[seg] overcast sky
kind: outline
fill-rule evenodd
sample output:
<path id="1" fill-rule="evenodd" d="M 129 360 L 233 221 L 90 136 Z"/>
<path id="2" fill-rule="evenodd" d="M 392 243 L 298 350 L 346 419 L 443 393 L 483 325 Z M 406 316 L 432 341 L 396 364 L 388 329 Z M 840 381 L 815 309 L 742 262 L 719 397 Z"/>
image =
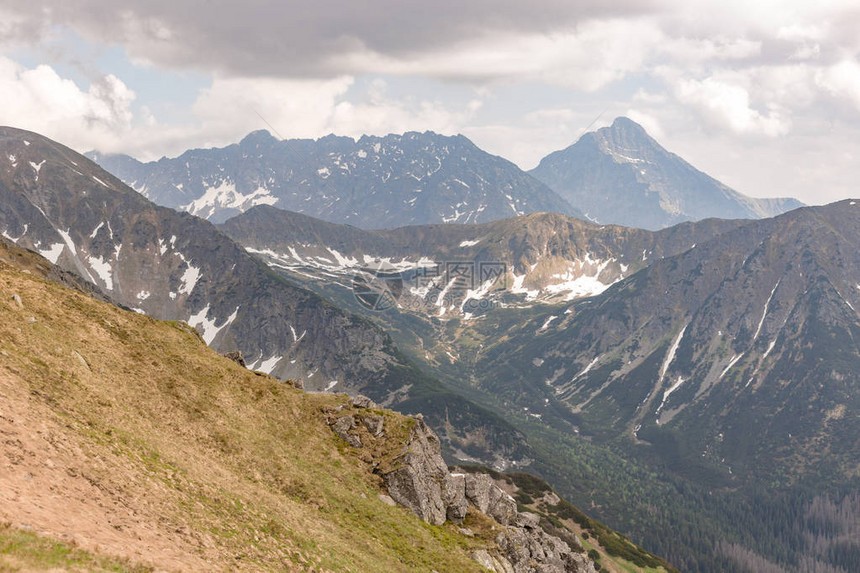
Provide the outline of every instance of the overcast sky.
<path id="1" fill-rule="evenodd" d="M 586 130 L 604 126 L 622 114 L 640 123 L 664 146 L 737 190 L 756 197 L 793 196 L 813 205 L 859 195 L 855 187 L 860 175 L 860 3 L 853 1 L 816 2 L 787 1 L 603 0 L 433 0 L 298 1 L 286 0 L 74 0 L 0 0 L 0 123 L 37 131 L 82 151 L 124 152 L 144 160 L 176 155 L 188 148 L 227 145 L 260 128 L 284 138 L 432 130 L 446 134 L 463 133 L 484 149 L 530 169 L 547 153 L 571 145 Z"/>

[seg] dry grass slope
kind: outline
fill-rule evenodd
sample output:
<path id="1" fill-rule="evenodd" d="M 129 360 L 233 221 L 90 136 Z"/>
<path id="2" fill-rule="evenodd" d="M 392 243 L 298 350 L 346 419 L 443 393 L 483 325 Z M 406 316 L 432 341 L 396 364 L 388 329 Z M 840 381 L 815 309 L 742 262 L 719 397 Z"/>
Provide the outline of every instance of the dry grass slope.
<path id="1" fill-rule="evenodd" d="M 81 570 L 259 571 L 264 570 L 351 571 L 477 571 L 481 568 L 467 557 L 470 549 L 487 542 L 458 535 L 453 527 L 432 527 L 420 521 L 403 508 L 388 507 L 377 498 L 382 483 L 325 425 L 323 411 L 345 401 L 343 396 L 306 394 L 274 379 L 249 372 L 217 355 L 184 325 L 158 321 L 113 307 L 41 278 L 37 257 L 0 248 L 0 525 L 0 571 Z M 392 433 L 407 419 L 390 415 Z"/>

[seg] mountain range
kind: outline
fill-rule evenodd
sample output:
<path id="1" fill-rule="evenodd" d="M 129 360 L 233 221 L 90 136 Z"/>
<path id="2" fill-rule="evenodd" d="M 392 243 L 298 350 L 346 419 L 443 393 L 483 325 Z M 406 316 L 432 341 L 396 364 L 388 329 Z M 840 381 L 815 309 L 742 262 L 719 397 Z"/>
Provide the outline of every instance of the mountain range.
<path id="1" fill-rule="evenodd" d="M 677 155 L 664 149 L 638 124 L 627 118 L 619 117 L 608 127 L 587 133 L 571 146 L 546 156 L 530 174 L 553 189 L 571 204 L 583 211 L 590 220 L 604 224 L 616 224 L 646 229 L 657 230 L 685 221 L 714 217 L 732 219 L 758 219 L 773 216 L 803 206 L 801 202 L 791 198 L 755 199 L 741 194 L 695 168 Z"/>
<path id="2" fill-rule="evenodd" d="M 217 350 L 241 349 L 258 370 L 271 355 L 274 375 L 303 377 L 310 389 L 363 392 L 380 402 L 405 411 L 424 411 L 452 461 L 475 459 L 502 467 L 527 466 L 576 503 L 687 571 L 772 571 L 847 573 L 860 566 L 860 552 L 851 528 L 858 512 L 857 394 L 860 338 L 860 200 L 800 209 L 762 220 L 707 219 L 653 231 L 595 223 L 561 214 L 536 213 L 471 225 L 435 224 L 369 231 L 259 204 L 219 226 L 155 205 L 73 151 L 31 133 L 4 128 L 0 155 L 10 162 L 0 174 L 0 234 L 95 282 L 114 301 L 158 317 L 190 321 Z M 268 354 L 268 336 L 285 342 Z"/>
<path id="3" fill-rule="evenodd" d="M 830 450 L 829 440 L 853 434 L 855 419 L 844 414 L 860 407 L 851 396 L 860 357 L 860 252 L 860 203 L 848 200 L 824 207 L 803 208 L 778 217 L 754 222 L 709 220 L 655 232 L 600 226 L 557 215 L 538 214 L 480 225 L 408 227 L 386 231 L 367 231 L 327 223 L 269 207 L 257 207 L 220 226 L 229 235 L 288 276 L 316 276 L 316 288 L 355 290 L 350 278 L 368 267 L 398 269 L 405 284 L 396 301 L 400 312 L 422 315 L 426 322 L 456 320 L 484 343 L 475 367 L 478 384 L 496 395 L 521 387 L 523 404 L 536 409 L 548 395 L 566 405 L 578 429 L 607 430 L 606 424 L 637 439 L 677 431 L 684 440 L 698 440 L 694 449 L 728 477 L 779 464 L 769 433 L 757 434 L 758 445 L 748 444 L 750 424 L 765 417 L 774 427 L 773 436 L 787 452 L 811 443 L 828 444 L 830 465 L 841 451 L 845 479 L 856 469 L 851 460 L 860 458 L 856 443 L 849 440 Z M 498 264 L 508 273 L 476 278 L 439 269 L 449 260 L 475 271 L 484 263 Z M 501 338 L 490 325 L 523 308 L 535 316 L 519 325 L 507 325 Z M 810 456 L 792 474 L 804 474 L 817 458 Z M 415 286 L 428 268 L 434 272 L 423 288 Z M 834 420 L 841 420 L 839 433 L 827 430 Z M 827 378 L 820 392 L 809 386 Z M 785 409 L 782 404 L 794 404 L 803 410 Z"/>
<path id="4" fill-rule="evenodd" d="M 682 222 L 709 218 L 752 219 L 770 217 L 803 205 L 794 199 L 753 199 L 727 187 L 661 147 L 639 124 L 620 116 L 608 127 L 583 135 L 574 145 L 546 156 L 535 169 L 526 174 L 510 162 L 484 152 L 462 135 L 448 137 L 429 132 L 354 139 L 332 135 L 316 140 L 277 140 L 265 131 L 253 132 L 239 143 L 223 148 L 189 150 L 178 157 L 143 163 L 126 155 L 104 155 L 92 152 L 87 155 L 155 203 L 220 222 L 258 205 L 269 205 L 329 221 L 369 229 L 438 223 L 481 223 L 537 212 L 552 212 L 589 219 L 593 222 L 656 230 Z"/>
<path id="5" fill-rule="evenodd" d="M 60 267 L 84 277 L 118 303 L 158 319 L 181 320 L 196 328 L 208 345 L 220 351 L 242 351 L 250 367 L 284 379 L 293 377 L 312 390 L 363 392 L 379 402 L 407 412 L 425 411 L 448 445 L 472 452 L 469 457 L 503 468 L 528 457 L 528 449 L 517 431 L 498 417 L 450 392 L 408 360 L 381 328 L 278 276 L 205 220 L 154 204 L 84 157 L 59 144 L 31 132 L 2 127 L 0 131 L 0 155 L 7 163 L 0 172 L 0 234 L 19 245 L 35 250 Z M 479 442 L 473 439 L 474 432 L 483 437 Z"/>
<path id="6" fill-rule="evenodd" d="M 398 302 L 438 317 L 476 315 L 483 309 L 498 305 L 517 306 L 568 301 L 601 293 L 611 285 L 649 265 L 652 261 L 679 253 L 743 223 L 738 221 L 711 220 L 683 224 L 657 233 L 614 226 L 599 226 L 580 219 L 552 213 L 539 213 L 482 224 L 410 226 L 387 230 L 370 231 L 327 222 L 269 206 L 258 206 L 219 225 L 219 229 L 280 272 L 286 272 L 290 278 L 302 283 L 309 274 L 318 276 L 322 283 L 352 291 L 354 277 L 368 269 L 400 272 L 405 280 Z M 465 274 L 453 275 L 459 265 Z"/>
<path id="7" fill-rule="evenodd" d="M 472 399 L 493 408 L 523 431 L 535 450 L 533 466 L 581 504 L 601 507 L 605 519 L 631 519 L 631 497 L 606 498 L 596 486 L 627 463 L 634 463 L 695 492 L 686 495 L 712 508 L 687 517 L 671 498 L 663 501 L 674 514 L 665 520 L 713 520 L 713 544 L 731 535 L 733 526 L 724 519 L 750 519 L 742 500 L 761 499 L 758 488 L 769 485 L 772 506 L 794 508 L 780 518 L 802 539 L 804 500 L 830 492 L 855 491 L 858 476 L 857 377 L 860 367 L 860 263 L 855 245 L 860 244 L 860 202 L 848 200 L 828 206 L 803 208 L 763 221 L 709 219 L 654 232 L 599 225 L 558 215 L 536 214 L 479 225 L 436 225 L 367 232 L 260 205 L 219 227 L 277 271 L 382 325 L 411 358 Z M 668 543 L 653 529 L 654 509 L 632 531 L 688 570 L 712 570 L 715 564 L 681 546 L 699 539 Z M 355 290 L 355 277 L 382 268 L 403 282 L 386 308 L 367 308 Z M 475 270 L 483 263 L 499 263 L 505 273 L 466 283 L 443 269 L 447 261 Z M 771 558 L 773 542 L 759 521 L 749 546 Z M 607 464 L 598 477 L 574 469 L 580 456 L 597 457 Z M 831 561 L 827 552 L 840 542 L 829 538 L 814 552 L 818 565 L 855 563 Z M 633 480 L 618 477 L 611 491 L 632 490 L 653 479 L 646 473 Z M 561 464 L 558 443 L 580 449 L 584 437 L 591 445 Z M 795 557 L 813 549 L 806 541 L 794 541 L 784 550 Z M 725 554 L 741 554 L 734 544 Z"/>
<path id="8" fill-rule="evenodd" d="M 477 223 L 539 211 L 579 214 L 577 210 L 544 185 L 504 159 L 485 153 L 463 136 L 446 137 L 430 132 L 411 132 L 383 137 L 363 136 L 359 140 L 331 135 L 317 140 L 277 140 L 265 131 L 256 131 L 228 148 L 190 150 L 176 158 L 142 163 L 128 156 L 89 154 L 91 158 L 156 203 L 220 222 L 255 205 L 266 204 L 364 228 L 375 228 L 439 222 L 454 223 Z"/>
<path id="9" fill-rule="evenodd" d="M 527 573 L 595 573 L 599 570 L 678 572 L 673 567 L 586 515 L 559 496 L 542 480 L 523 473 L 501 474 L 482 467 L 449 468 L 440 457 L 439 440 L 419 416 L 409 417 L 381 408 L 367 398 L 301 391 L 292 383 L 249 370 L 209 349 L 197 332 L 180 322 L 161 322 L 97 299 L 92 290 L 42 257 L 0 238 L 0 287 L 5 295 L 0 303 L 0 433 L 4 470 L 0 476 L 0 568 L 11 571 L 92 571 L 97 572 L 322 570 L 377 571 L 381 567 L 399 571 L 520 571 Z"/>

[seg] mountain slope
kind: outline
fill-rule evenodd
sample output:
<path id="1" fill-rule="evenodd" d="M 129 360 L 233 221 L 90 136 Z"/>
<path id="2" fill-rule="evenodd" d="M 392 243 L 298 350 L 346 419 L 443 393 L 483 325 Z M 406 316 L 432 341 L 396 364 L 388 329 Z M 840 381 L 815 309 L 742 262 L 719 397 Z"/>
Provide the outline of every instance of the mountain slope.
<path id="1" fill-rule="evenodd" d="M 183 319 L 199 329 L 206 342 L 217 349 L 241 349 L 256 367 L 277 376 L 314 379 L 308 371 L 319 370 L 317 386 L 349 373 L 357 379 L 373 379 L 372 374 L 398 362 L 393 355 L 385 353 L 386 337 L 382 333 L 327 304 L 323 300 L 272 275 L 207 222 L 154 205 L 81 156 L 36 134 L 5 128 L 0 133 L 0 146 L 10 163 L 0 172 L 0 228 L 6 238 L 38 251 L 54 263 L 90 279 L 116 301 L 158 318 Z M 359 352 L 361 359 L 349 355 Z"/>
<path id="2" fill-rule="evenodd" d="M 563 301 L 597 294 L 659 258 L 676 254 L 744 223 L 715 220 L 684 224 L 658 233 L 610 226 L 602 227 L 579 219 L 551 213 L 539 213 L 482 224 L 462 226 L 438 225 L 412 226 L 380 231 L 367 231 L 344 225 L 338 225 L 267 206 L 257 206 L 219 226 L 225 233 L 278 270 L 307 285 L 307 277 L 316 277 L 318 285 L 337 284 L 348 290 L 352 287 L 352 279 L 365 268 L 397 271 L 404 284 L 397 300 L 412 310 L 442 318 L 473 315 L 498 303 L 512 305 Z M 454 275 L 452 269 L 457 264 L 470 272 L 468 277 Z"/>
<path id="3" fill-rule="evenodd" d="M 730 219 L 770 217 L 801 206 L 795 199 L 756 199 L 740 194 L 695 168 L 678 156 L 665 150 L 636 123 L 624 117 L 618 117 L 611 126 L 584 135 L 572 146 L 548 155 L 529 173 L 553 189 L 595 221 L 648 229 L 660 229 L 685 221 L 714 217 Z"/>
<path id="4" fill-rule="evenodd" d="M 688 571 L 743 571 L 757 563 L 795 573 L 828 566 L 845 573 L 856 569 L 856 543 L 846 541 L 857 514 L 853 500 L 858 488 L 857 395 L 860 349 L 860 258 L 860 201 L 847 201 L 824 207 L 801 209 L 762 221 L 702 221 L 651 232 L 596 225 L 543 213 L 475 226 L 423 226 L 370 233 L 260 206 L 227 222 L 222 228 L 282 272 L 303 278 L 303 284 L 346 302 L 352 295 L 349 274 L 374 264 L 404 265 L 400 306 L 366 312 L 390 331 L 399 345 L 452 388 L 462 386 L 471 398 L 500 412 L 526 435 L 534 450 L 532 468 L 580 505 L 594 507 L 598 515 Z M 443 314 L 435 302 L 450 281 L 420 294 L 429 305 L 411 305 L 412 269 L 437 261 L 502 261 L 512 268 L 506 288 L 465 290 Z M 571 279 L 598 278 L 591 296 L 552 293 L 565 267 L 579 260 Z M 455 312 L 468 296 L 487 303 L 475 313 Z M 512 276 L 528 275 L 514 294 Z M 845 503 L 845 519 L 830 514 Z M 602 495 L 607 483 L 613 495 Z"/>
<path id="5" fill-rule="evenodd" d="M 350 138 L 329 136 L 316 140 L 276 140 L 266 131 L 252 133 L 239 143 L 221 149 L 191 150 L 178 157 L 144 164 L 129 157 L 89 154 L 93 159 L 154 202 L 219 222 L 258 204 L 272 205 L 331 221 L 376 229 L 410 224 L 483 222 L 538 211 L 550 211 L 574 215 L 580 214 L 554 192 L 503 158 L 488 155 L 463 136 L 446 137 L 430 132 L 377 137 L 365 135 L 356 141 Z"/>
<path id="6" fill-rule="evenodd" d="M 503 420 L 449 392 L 406 360 L 383 330 L 276 275 L 206 221 L 153 204 L 90 161 L 59 144 L 32 133 L 3 127 L 0 131 L 0 156 L 9 162 L 0 169 L 0 234 L 22 246 L 36 250 L 58 265 L 90 279 L 115 301 L 160 319 L 183 320 L 198 329 L 206 343 L 220 351 L 242 350 L 250 366 L 281 378 L 301 379 L 309 389 L 363 392 L 379 402 L 410 412 L 427 411 L 434 426 L 441 429 L 446 410 L 449 423 L 442 434 L 447 443 L 467 439 L 472 431 L 490 437 L 478 459 L 503 467 L 528 455 L 521 437 Z"/>
<path id="7" fill-rule="evenodd" d="M 844 542 L 844 523 L 829 516 L 826 535 L 809 516 L 815 504 L 846 503 L 847 525 L 858 516 L 851 501 L 860 487 L 858 462 L 860 342 L 860 201 L 846 201 L 819 208 L 802 208 L 772 219 L 749 223 L 673 257 L 660 260 L 595 297 L 529 315 L 507 318 L 499 310 L 471 327 L 471 345 L 485 345 L 473 369 L 484 392 L 541 415 L 543 424 L 559 429 L 565 426 L 672 483 L 674 493 L 661 498 L 662 508 L 648 513 L 629 533 L 653 551 L 661 552 L 685 570 L 713 570 L 715 556 L 694 548 L 727 541 L 720 553 L 740 563 L 767 562 L 790 573 L 829 567 L 846 572 L 858 567 L 856 541 Z M 555 485 L 582 506 L 590 498 L 616 519 L 630 519 L 630 512 L 615 501 Z M 618 475 L 619 459 L 594 478 L 596 485 Z M 653 528 L 654 518 L 679 534 L 670 543 Z M 554 483 L 570 471 L 563 463 L 551 470 Z M 547 460 L 533 435 L 518 422 L 537 450 L 536 459 Z M 692 531 L 682 524 L 696 522 Z"/>
<path id="8" fill-rule="evenodd" d="M 50 270 L 32 254 L 4 245 L 0 262 L 0 422 L 4 470 L 0 475 L 0 548 L 0 566 L 8 570 L 55 571 L 66 565 L 72 570 L 269 571 L 274 570 L 377 571 L 381 568 L 400 571 L 480 571 L 479 560 L 517 559 L 519 554 L 505 545 L 507 538 L 529 541 L 538 563 L 564 562 L 565 567 L 543 565 L 541 572 L 595 573 L 571 531 L 565 542 L 540 530 L 537 516 L 517 512 L 512 498 L 505 502 L 517 520 L 489 516 L 470 504 L 454 521 L 432 526 L 385 497 L 383 485 L 394 495 L 386 476 L 423 460 L 440 464 L 437 442 L 421 420 L 374 408 L 360 407 L 342 395 L 311 394 L 218 356 L 184 323 L 164 323 L 99 301 L 40 278 Z M 365 447 L 350 446 L 329 427 L 335 416 L 338 422 L 355 417 L 378 422 L 361 433 Z M 417 437 L 437 447 L 418 453 Z M 536 572 L 537 563 L 524 562 L 518 570 Z"/>
<path id="9" fill-rule="evenodd" d="M 584 432 L 623 434 L 654 443 L 659 454 L 701 464 L 731 483 L 770 478 L 787 487 L 809 475 L 842 483 L 856 475 L 860 443 L 845 437 L 856 435 L 860 404 L 857 400 L 860 366 L 860 280 L 860 202 L 846 201 L 820 208 L 804 208 L 779 217 L 742 226 L 676 256 L 661 260 L 609 289 L 599 297 L 569 306 L 568 312 L 542 330 L 537 343 L 532 333 L 543 317 L 538 317 L 505 344 L 495 344 L 483 353 L 488 380 L 507 388 L 528 370 L 532 378 L 551 380 L 547 388 L 572 409 L 573 418 Z"/>

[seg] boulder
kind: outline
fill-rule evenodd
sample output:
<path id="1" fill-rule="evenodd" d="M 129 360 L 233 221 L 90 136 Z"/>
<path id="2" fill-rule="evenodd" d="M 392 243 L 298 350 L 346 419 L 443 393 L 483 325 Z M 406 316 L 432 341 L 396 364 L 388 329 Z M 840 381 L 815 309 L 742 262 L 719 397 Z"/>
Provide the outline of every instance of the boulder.
<path id="1" fill-rule="evenodd" d="M 443 500 L 446 506 L 447 519 L 461 525 L 466 516 L 468 505 L 465 494 L 465 474 L 447 474 L 444 479 L 443 486 Z"/>
<path id="2" fill-rule="evenodd" d="M 384 432 L 384 417 L 379 415 L 365 415 L 360 417 L 361 421 L 370 433 L 375 437 L 380 437 Z"/>
<path id="3" fill-rule="evenodd" d="M 222 356 L 238 364 L 244 368 L 247 368 L 245 360 L 242 352 L 237 350 L 238 351 L 234 351 L 223 353 Z"/>
<path id="4" fill-rule="evenodd" d="M 360 438 L 356 435 L 349 433 L 349 430 L 355 428 L 355 419 L 351 416 L 342 416 L 335 421 L 332 427 L 336 434 L 342 439 L 348 443 L 353 447 L 360 448 L 362 445 Z"/>
<path id="5" fill-rule="evenodd" d="M 500 555 L 494 555 L 483 549 L 472 551 L 471 558 L 487 569 L 496 573 L 516 573 L 510 562 Z"/>
<path id="6" fill-rule="evenodd" d="M 358 395 L 350 399 L 350 401 L 354 407 L 367 409 L 370 408 L 379 408 L 378 404 L 366 396 L 362 395 Z"/>
<path id="7" fill-rule="evenodd" d="M 447 466 L 441 456 L 439 440 L 433 431 L 427 426 L 422 417 L 415 417 L 416 423 L 411 432 L 404 452 L 401 457 L 397 468 L 383 475 L 383 479 L 390 496 L 396 501 L 412 510 L 418 517 L 431 524 L 440 525 L 444 523 L 447 517 L 447 506 L 442 496 L 443 492 L 442 485 L 448 473 Z"/>
<path id="8" fill-rule="evenodd" d="M 494 485 L 489 475 L 481 473 L 475 474 L 467 474 L 465 477 L 465 494 L 468 501 L 481 512 L 487 513 L 490 501 L 490 490 Z"/>
<path id="9" fill-rule="evenodd" d="M 23 305 L 21 297 L 16 293 L 11 296 L 11 300 L 13 301 L 14 306 L 15 306 L 19 309 L 23 309 Z"/>
<path id="10" fill-rule="evenodd" d="M 563 540 L 548 534 L 539 528 L 529 529 L 522 527 L 513 526 L 507 528 L 496 537 L 495 541 L 501 552 L 501 557 L 509 562 L 515 573 L 595 573 L 594 564 L 586 557 L 573 551 Z"/>
<path id="11" fill-rule="evenodd" d="M 489 491 L 489 502 L 486 514 L 493 518 L 502 525 L 509 525 L 517 518 L 517 508 L 516 501 L 509 495 L 493 483 Z"/>
<path id="12" fill-rule="evenodd" d="M 540 517 L 536 514 L 528 512 L 522 512 L 517 514 L 514 523 L 517 527 L 528 529 L 536 529 L 539 527 Z"/>

